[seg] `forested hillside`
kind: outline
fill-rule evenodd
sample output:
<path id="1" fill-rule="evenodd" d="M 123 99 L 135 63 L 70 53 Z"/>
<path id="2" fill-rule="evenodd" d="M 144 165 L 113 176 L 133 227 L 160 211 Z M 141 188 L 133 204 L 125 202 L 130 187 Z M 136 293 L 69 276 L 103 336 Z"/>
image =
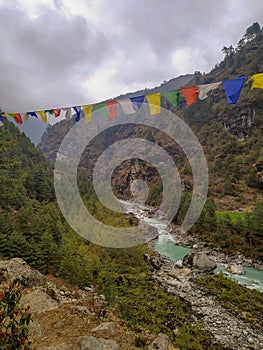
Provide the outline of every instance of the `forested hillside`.
<path id="1" fill-rule="evenodd" d="M 54 197 L 52 169 L 49 164 L 25 135 L 20 133 L 18 129 L 11 123 L 5 120 L 4 125 L 0 130 L 1 167 L 0 182 L 1 189 L 0 206 L 0 255 L 2 259 L 17 257 L 23 258 L 33 267 L 46 274 L 53 274 L 64 278 L 70 282 L 82 287 L 93 285 L 99 293 L 103 293 L 106 300 L 103 308 L 112 307 L 138 334 L 134 348 L 146 348 L 146 343 L 160 332 L 167 334 L 175 345 L 185 346 L 189 349 L 225 349 L 219 344 L 215 343 L 211 334 L 206 334 L 200 325 L 195 324 L 191 309 L 187 303 L 179 299 L 174 298 L 161 290 L 157 283 L 152 279 L 150 270 L 144 258 L 145 253 L 151 254 L 150 250 L 144 245 L 128 249 L 113 249 L 97 246 L 84 240 L 69 227 L 62 217 Z M 93 207 L 94 215 L 100 215 L 100 219 L 107 219 L 107 214 L 95 199 L 93 191 L 88 189 L 87 182 L 82 182 L 86 192 L 85 202 Z M 112 222 L 118 225 L 123 225 L 122 218 L 117 216 Z M 174 333 L 174 327 L 178 327 L 177 334 Z"/>

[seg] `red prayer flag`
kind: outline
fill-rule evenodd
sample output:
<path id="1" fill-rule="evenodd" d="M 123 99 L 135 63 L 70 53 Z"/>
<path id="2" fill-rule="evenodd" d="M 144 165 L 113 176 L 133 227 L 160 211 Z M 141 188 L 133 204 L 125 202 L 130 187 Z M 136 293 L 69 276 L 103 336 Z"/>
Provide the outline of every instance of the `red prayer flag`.
<path id="1" fill-rule="evenodd" d="M 61 112 L 61 109 L 53 109 L 53 113 L 55 117 L 59 117 Z"/>
<path id="2" fill-rule="evenodd" d="M 21 114 L 17 113 L 15 115 L 14 113 L 14 118 L 16 122 L 17 122 L 20 126 L 23 122 Z"/>
<path id="3" fill-rule="evenodd" d="M 105 104 L 107 106 L 109 114 L 108 119 L 111 120 L 115 118 L 116 118 L 117 114 L 117 100 L 112 100 L 114 101 L 106 101 Z"/>
<path id="4" fill-rule="evenodd" d="M 193 87 L 182 88 L 180 89 L 182 94 L 185 98 L 188 106 L 191 105 L 197 101 L 198 97 L 198 87 L 196 86 L 191 86 Z"/>

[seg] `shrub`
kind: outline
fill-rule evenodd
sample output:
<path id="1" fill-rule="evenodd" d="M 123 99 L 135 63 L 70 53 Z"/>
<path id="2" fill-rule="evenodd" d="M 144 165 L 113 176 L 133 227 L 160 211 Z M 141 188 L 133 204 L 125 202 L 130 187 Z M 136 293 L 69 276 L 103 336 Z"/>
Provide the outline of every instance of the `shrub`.
<path id="1" fill-rule="evenodd" d="M 31 319 L 31 315 L 29 311 L 29 306 L 23 310 L 17 306 L 20 299 L 22 289 L 20 284 L 18 282 L 14 282 L 7 285 L 1 285 L 0 288 L 0 350 L 28 350 L 32 349 L 31 344 L 28 339 L 29 331 L 29 323 Z"/>

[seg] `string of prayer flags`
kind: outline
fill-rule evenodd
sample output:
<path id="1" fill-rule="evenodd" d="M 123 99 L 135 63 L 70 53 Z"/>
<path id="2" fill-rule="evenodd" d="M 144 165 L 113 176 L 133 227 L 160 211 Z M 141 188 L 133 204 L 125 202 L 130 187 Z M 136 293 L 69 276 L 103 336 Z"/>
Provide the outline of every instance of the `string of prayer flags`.
<path id="1" fill-rule="evenodd" d="M 238 100 L 242 89 L 246 79 L 245 77 L 239 77 L 241 78 L 237 78 L 229 80 L 223 81 L 223 85 L 224 87 L 227 100 L 228 104 L 236 104 Z"/>
<path id="2" fill-rule="evenodd" d="M 47 114 L 57 117 L 61 116 L 61 111 L 65 112 L 66 121 L 72 118 L 72 109 L 76 112 L 75 121 L 78 122 L 81 117 L 85 117 L 86 121 L 89 122 L 92 120 L 92 113 L 96 112 L 111 120 L 117 117 L 117 110 L 118 102 L 121 106 L 124 114 L 133 114 L 140 109 L 145 100 L 148 102 L 150 114 L 155 115 L 161 113 L 161 96 L 163 96 L 173 105 L 177 107 L 182 96 L 184 97 L 188 106 L 189 106 L 196 102 L 198 98 L 202 101 L 208 97 L 208 93 L 216 89 L 222 84 L 224 88 L 227 101 L 228 104 L 236 104 L 238 100 L 244 84 L 247 78 L 244 77 L 207 84 L 182 88 L 175 90 L 159 93 L 155 93 L 139 96 L 117 100 L 112 100 L 81 106 L 58 108 L 35 111 L 24 113 L 12 112 L 8 113 L 0 112 L 0 125 L 2 125 L 3 117 L 12 117 L 19 125 L 28 120 L 29 116 L 41 119 L 43 123 L 47 123 Z M 251 89 L 259 88 L 263 90 L 263 73 L 259 73 L 251 76 L 249 80 L 252 80 Z"/>
<path id="3" fill-rule="evenodd" d="M 181 94 L 180 90 L 171 90 L 173 91 L 169 91 L 162 93 L 169 102 L 173 105 L 177 107 L 178 106 L 181 95 Z"/>
<path id="4" fill-rule="evenodd" d="M 198 88 L 198 98 L 201 100 L 203 100 L 207 98 L 208 97 L 208 93 L 213 90 L 218 88 L 222 83 L 222 81 L 214 83 L 212 83 L 203 85 L 199 85 Z"/>
<path id="5" fill-rule="evenodd" d="M 181 88 L 181 92 L 182 94 L 185 98 L 187 105 L 189 106 L 193 104 L 197 101 L 198 97 L 198 88 L 197 86 L 193 86 L 191 87 Z"/>
<path id="6" fill-rule="evenodd" d="M 129 99 L 125 99 L 121 100 L 118 100 L 118 101 L 122 108 L 124 113 L 127 114 L 132 114 L 136 112 L 136 111 L 133 106 L 132 101 Z"/>
<path id="7" fill-rule="evenodd" d="M 252 81 L 253 81 L 252 84 L 251 88 L 253 89 L 255 88 L 259 88 L 263 89 L 263 73 L 258 73 L 260 74 L 256 74 L 251 77 Z"/>
<path id="8" fill-rule="evenodd" d="M 83 108 L 83 112 L 87 123 L 89 123 L 92 119 L 92 108 L 93 108 L 92 104 L 88 104 L 90 105 L 86 105 L 81 108 Z"/>
<path id="9" fill-rule="evenodd" d="M 110 101 L 106 101 L 105 104 L 107 106 L 109 115 L 108 118 L 110 120 L 114 119 L 115 117 L 116 119 L 117 113 L 117 100 L 114 100 Z"/>
<path id="10" fill-rule="evenodd" d="M 47 119 L 46 112 L 44 111 L 37 111 L 36 113 L 39 115 L 43 123 L 47 123 Z"/>
<path id="11" fill-rule="evenodd" d="M 80 106 L 76 106 L 74 107 L 73 108 L 76 113 L 75 120 L 77 123 L 80 119 L 81 107 Z"/>

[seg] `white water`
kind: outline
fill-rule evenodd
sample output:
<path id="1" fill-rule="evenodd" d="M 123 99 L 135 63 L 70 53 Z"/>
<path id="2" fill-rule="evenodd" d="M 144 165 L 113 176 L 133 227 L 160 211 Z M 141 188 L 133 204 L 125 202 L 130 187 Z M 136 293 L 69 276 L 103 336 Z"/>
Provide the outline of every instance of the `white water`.
<path id="1" fill-rule="evenodd" d="M 192 250 L 186 247 L 180 246 L 175 244 L 175 240 L 167 228 L 167 224 L 163 221 L 161 217 L 157 219 L 147 217 L 146 214 L 153 208 L 141 205 L 136 204 L 132 202 L 121 201 L 125 207 L 125 212 L 129 213 L 133 213 L 140 221 L 145 223 L 157 229 L 159 234 L 159 238 L 154 241 L 155 250 L 174 261 L 179 267 L 182 263 L 182 260 L 185 255 L 189 254 Z M 244 267 L 244 275 L 235 275 L 228 272 L 224 264 L 219 264 L 215 272 L 216 273 L 222 271 L 225 275 L 238 283 L 246 286 L 251 289 L 256 289 L 263 293 L 263 271 L 250 267 Z"/>

